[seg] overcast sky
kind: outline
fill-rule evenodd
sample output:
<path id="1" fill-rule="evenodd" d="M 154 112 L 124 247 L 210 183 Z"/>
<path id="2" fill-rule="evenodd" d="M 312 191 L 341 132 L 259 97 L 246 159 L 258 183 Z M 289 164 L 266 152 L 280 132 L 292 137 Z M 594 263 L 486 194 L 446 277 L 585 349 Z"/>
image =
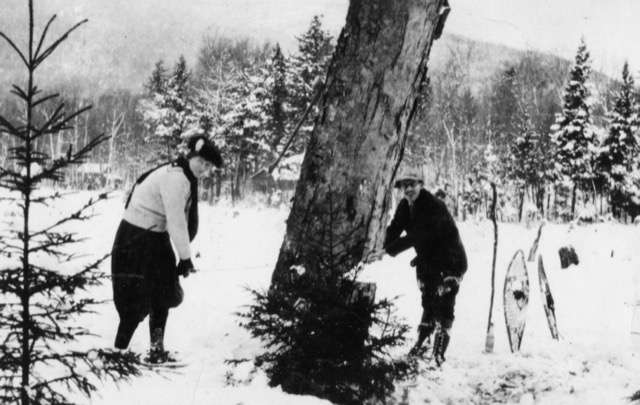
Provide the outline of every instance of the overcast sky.
<path id="1" fill-rule="evenodd" d="M 582 35 L 585 39 L 588 47 L 591 51 L 595 68 L 619 76 L 624 59 L 629 61 L 633 72 L 637 74 L 640 67 L 640 47 L 638 43 L 640 38 L 640 0 L 451 0 L 452 12 L 445 30 L 474 38 L 508 45 L 519 48 L 532 48 L 551 52 L 572 59 Z"/>
<path id="2" fill-rule="evenodd" d="M 56 12 L 60 15 L 59 27 L 82 18 L 89 18 L 89 24 L 73 37 L 71 48 L 76 56 L 73 60 L 64 60 L 59 63 L 79 65 L 101 76 L 109 74 L 116 76 L 126 74 L 127 67 L 143 65 L 146 73 L 157 59 L 174 60 L 182 53 L 192 60 L 205 33 L 215 31 L 230 35 L 252 36 L 258 39 L 281 43 L 284 48 L 292 51 L 295 45 L 295 36 L 303 31 L 314 14 L 323 14 L 325 26 L 333 33 L 337 35 L 345 20 L 349 0 L 36 0 L 36 9 L 45 14 Z M 637 74 L 640 67 L 640 25 L 636 21 L 640 16 L 640 0 L 450 0 L 452 9 L 445 31 L 484 41 L 503 44 L 522 49 L 534 49 L 551 52 L 566 58 L 573 58 L 581 36 L 585 37 L 588 46 L 592 53 L 594 67 L 618 78 L 624 60 L 629 59 L 632 71 Z M 26 0 L 0 0 L 4 8 L 0 13 L 0 29 L 11 32 L 20 29 L 16 21 L 23 21 Z M 7 51 L 5 47 L 0 49 L 0 57 Z M 112 67 L 106 74 L 104 66 Z"/>

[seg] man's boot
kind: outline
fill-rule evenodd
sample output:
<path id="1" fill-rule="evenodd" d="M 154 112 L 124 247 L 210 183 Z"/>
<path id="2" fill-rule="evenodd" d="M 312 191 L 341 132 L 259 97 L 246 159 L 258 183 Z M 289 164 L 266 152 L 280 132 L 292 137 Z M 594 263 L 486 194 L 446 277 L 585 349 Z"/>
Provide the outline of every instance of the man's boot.
<path id="1" fill-rule="evenodd" d="M 435 335 L 433 349 L 433 356 L 436 363 L 439 367 L 445 360 L 444 355 L 448 346 L 450 338 L 447 328 L 439 326 Z"/>
<path id="2" fill-rule="evenodd" d="M 418 338 L 416 342 L 408 354 L 413 355 L 417 355 L 422 352 L 426 351 L 431 343 L 431 335 L 434 329 L 434 323 L 421 323 L 418 327 Z M 423 350 L 423 345 L 426 340 L 427 346 Z"/>

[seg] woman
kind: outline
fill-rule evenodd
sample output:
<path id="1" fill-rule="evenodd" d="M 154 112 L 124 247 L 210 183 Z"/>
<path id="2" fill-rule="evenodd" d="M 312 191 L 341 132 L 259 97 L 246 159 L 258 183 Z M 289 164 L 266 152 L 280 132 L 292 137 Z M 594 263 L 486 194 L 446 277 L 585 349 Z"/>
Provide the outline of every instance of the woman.
<path id="1" fill-rule="evenodd" d="M 173 162 L 162 165 L 142 175 L 137 181 L 128 197 L 123 218 L 116 234 L 112 252 L 112 277 L 114 301 L 120 320 L 114 346 L 119 349 L 126 349 L 139 323 L 149 314 L 150 348 L 147 360 L 155 364 L 173 360 L 164 349 L 163 338 L 169 310 L 182 302 L 183 293 L 178 280 L 179 275 L 186 277 L 195 270 L 191 260 L 190 241 L 196 236 L 198 225 L 197 192 L 197 179 L 207 174 L 213 166 L 221 167 L 222 159 L 216 146 L 202 135 L 188 140 L 188 153 Z M 179 259 L 177 266 L 172 242 Z"/>

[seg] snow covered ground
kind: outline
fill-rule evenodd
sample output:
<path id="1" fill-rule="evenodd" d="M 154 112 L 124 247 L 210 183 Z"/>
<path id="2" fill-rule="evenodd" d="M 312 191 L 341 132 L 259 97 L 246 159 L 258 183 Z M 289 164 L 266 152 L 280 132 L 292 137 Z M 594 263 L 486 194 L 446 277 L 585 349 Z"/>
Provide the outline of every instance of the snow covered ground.
<path id="1" fill-rule="evenodd" d="M 504 403 L 529 404 L 624 404 L 628 396 L 640 389 L 640 348 L 633 349 L 630 332 L 635 290 L 640 276 L 639 227 L 610 224 L 576 226 L 548 224 L 544 227 L 540 247 L 555 300 L 561 341 L 552 341 L 540 301 L 536 264 L 527 262 L 532 290 L 521 354 L 511 354 L 508 348 L 502 305 L 503 274 L 516 249 L 524 249 L 526 256 L 537 231 L 535 226 L 528 229 L 523 225 L 499 224 L 499 239 L 494 316 L 496 341 L 494 354 L 483 354 L 489 303 L 493 228 L 489 221 L 458 224 L 469 258 L 469 270 L 461 285 L 447 361 L 441 370 L 427 372 L 415 381 L 397 388 L 398 398 L 404 396 L 409 404 L 481 404 Z M 186 301 L 170 313 L 166 339 L 167 348 L 178 351 L 188 366 L 178 371 L 161 375 L 150 374 L 118 386 L 107 384 L 91 400 L 81 399 L 81 403 L 106 405 L 277 404 L 313 405 L 329 403 L 314 397 L 293 396 L 268 386 L 263 373 L 252 373 L 249 365 L 233 369 L 224 363 L 225 359 L 249 358 L 261 345 L 249 337 L 234 314 L 250 301 L 245 287 L 266 288 L 282 241 L 287 213 L 285 209 L 227 205 L 211 206 L 201 203 L 201 227 L 193 249 L 200 254 L 194 261 L 200 272 L 182 281 Z M 412 325 L 417 325 L 421 310 L 414 272 L 408 265 L 412 252 L 395 258 L 388 257 L 367 267 L 363 277 L 378 284 L 378 297 L 399 295 L 397 302 L 399 314 Z M 109 251 L 122 211 L 122 195 L 116 195 L 95 209 L 100 215 L 76 230 L 92 238 L 84 245 L 88 253 L 102 254 Z M 91 331 L 99 335 L 95 344 L 111 347 L 118 318 L 112 304 L 105 304 L 89 321 Z M 580 258 L 580 265 L 561 270 L 557 250 L 564 244 L 573 244 Z M 139 352 L 147 351 L 148 327 L 144 323 L 135 334 L 131 348 Z M 80 204 L 88 194 L 82 193 L 66 200 L 58 211 Z M 50 223 L 54 209 L 40 212 L 34 222 Z M 98 297 L 110 299 L 110 284 L 90 292 Z"/>

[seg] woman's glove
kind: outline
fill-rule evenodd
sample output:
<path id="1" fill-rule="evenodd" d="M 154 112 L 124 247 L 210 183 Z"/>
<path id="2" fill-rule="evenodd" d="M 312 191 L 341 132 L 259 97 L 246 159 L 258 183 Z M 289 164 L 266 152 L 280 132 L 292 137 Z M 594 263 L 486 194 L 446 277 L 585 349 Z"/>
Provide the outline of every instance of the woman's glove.
<path id="1" fill-rule="evenodd" d="M 183 260 L 181 259 L 178 264 L 177 268 L 178 274 L 186 278 L 187 277 L 192 273 L 195 273 L 196 271 L 191 260 L 192 259 L 185 259 Z"/>

